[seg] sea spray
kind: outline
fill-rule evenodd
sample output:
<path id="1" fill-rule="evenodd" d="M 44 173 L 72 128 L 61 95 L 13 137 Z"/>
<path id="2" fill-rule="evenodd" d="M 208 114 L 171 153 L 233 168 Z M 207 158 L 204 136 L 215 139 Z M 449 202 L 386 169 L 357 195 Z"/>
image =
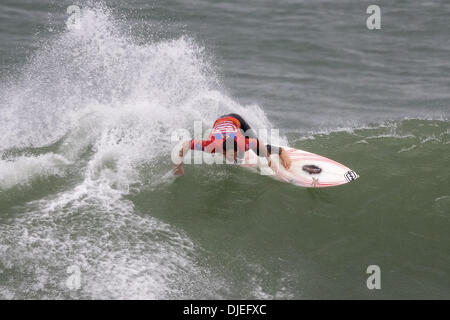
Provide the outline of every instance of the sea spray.
<path id="1" fill-rule="evenodd" d="M 38 177 L 65 174 L 67 166 L 80 172 L 74 186 L 73 180 L 54 194 L 49 194 L 23 204 L 13 212 L 15 217 L 1 226 L 0 259 L 2 273 L 15 276 L 2 278 L 0 292 L 1 297 L 26 298 L 58 298 L 67 297 L 90 298 L 125 298 L 204 297 L 209 294 L 216 297 L 221 277 L 209 275 L 211 271 L 198 264 L 197 253 L 200 249 L 181 231 L 151 217 L 151 212 L 136 212 L 132 203 L 124 197 L 134 188 L 153 182 L 170 168 L 170 133 L 177 128 L 190 128 L 195 119 L 210 123 L 219 115 L 231 111 L 253 116 L 251 121 L 259 127 L 270 126 L 263 112 L 257 106 L 243 107 L 221 92 L 215 73 L 201 49 L 192 39 L 185 37 L 140 45 L 118 31 L 117 23 L 107 10 L 83 8 L 79 29 L 65 30 L 36 51 L 20 72 L 21 76 L 4 87 L 1 110 L 0 142 L 2 158 L 1 185 L 3 192 L 17 185 L 28 184 Z M 78 267 L 83 278 L 78 292 L 66 287 L 68 267 Z M 167 168 L 156 165 L 161 161 Z M 47 189 L 43 179 L 41 188 Z"/>
<path id="2" fill-rule="evenodd" d="M 87 149 L 92 148 L 90 172 L 97 176 L 104 167 L 116 185 L 118 179 L 127 184 L 136 182 L 139 174 L 135 169 L 170 154 L 170 133 L 179 128 L 191 129 L 195 120 L 202 120 L 206 126 L 211 124 L 217 116 L 231 111 L 240 113 L 257 127 L 266 128 L 271 126 L 261 109 L 256 105 L 243 107 L 221 92 L 217 76 L 202 48 L 186 35 L 176 39 L 137 45 L 129 35 L 121 33 L 117 20 L 104 8 L 86 8 L 81 11 L 80 28 L 67 30 L 51 39 L 33 55 L 21 71 L 22 77 L 9 87 L 1 107 L 0 146 L 4 156 L 12 148 L 33 148 L 58 144 L 57 152 L 70 161 L 78 161 Z M 8 162 L 15 159 L 8 157 Z M 117 178 L 112 177 L 116 172 Z"/>

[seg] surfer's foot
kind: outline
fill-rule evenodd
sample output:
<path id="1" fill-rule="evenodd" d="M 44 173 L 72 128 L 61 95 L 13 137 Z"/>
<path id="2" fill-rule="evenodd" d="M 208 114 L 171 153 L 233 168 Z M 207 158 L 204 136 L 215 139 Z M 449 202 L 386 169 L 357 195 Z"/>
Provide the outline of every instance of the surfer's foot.
<path id="1" fill-rule="evenodd" d="M 302 169 L 310 174 L 319 174 L 322 170 L 322 169 L 314 165 L 304 165 Z"/>

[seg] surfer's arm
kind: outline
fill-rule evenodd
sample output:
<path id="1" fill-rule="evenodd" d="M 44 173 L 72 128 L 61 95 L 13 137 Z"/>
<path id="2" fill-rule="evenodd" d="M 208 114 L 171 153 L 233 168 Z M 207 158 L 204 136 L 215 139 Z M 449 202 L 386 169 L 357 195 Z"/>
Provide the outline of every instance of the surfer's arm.
<path id="1" fill-rule="evenodd" d="M 270 152 L 267 147 L 267 146 L 258 139 L 258 146 L 259 152 L 260 154 L 262 150 L 262 156 L 265 156 L 268 162 L 269 167 L 273 166 L 272 165 L 271 159 L 270 156 Z"/>
<path id="2" fill-rule="evenodd" d="M 180 149 L 179 155 L 182 159 L 183 161 L 183 159 L 191 145 L 191 141 L 185 141 L 182 146 L 181 151 Z"/>
<path id="3" fill-rule="evenodd" d="M 291 164 L 291 160 L 289 155 L 285 149 L 281 147 L 269 145 L 266 146 L 269 153 L 272 154 L 278 153 L 283 165 L 286 169 L 289 169 Z"/>
<path id="4" fill-rule="evenodd" d="M 259 139 L 255 139 L 257 140 L 257 147 L 253 149 L 258 156 L 262 157 L 266 157 L 268 162 L 269 166 L 271 166 L 271 162 L 270 155 L 273 154 L 278 153 L 283 165 L 286 169 L 289 169 L 291 164 L 291 160 L 289 156 L 289 155 L 284 148 L 276 146 L 273 146 L 269 144 L 268 145 L 264 145 Z"/>
<path id="5" fill-rule="evenodd" d="M 213 149 L 211 150 L 207 148 L 211 144 L 212 140 L 194 140 L 194 139 L 183 142 L 182 148 L 179 150 L 180 163 L 175 166 L 175 170 L 174 171 L 175 175 L 180 175 L 184 173 L 183 164 L 183 160 L 186 154 L 189 149 L 194 150 L 199 150 L 213 153 L 216 151 Z"/>
<path id="6" fill-rule="evenodd" d="M 251 138 L 245 141 L 249 145 L 247 145 L 249 149 L 251 149 L 260 157 L 266 157 L 269 167 L 272 165 L 270 155 L 270 145 L 267 146 L 258 139 Z"/>
<path id="7" fill-rule="evenodd" d="M 291 165 L 291 160 L 289 155 L 285 149 L 281 147 L 269 145 L 266 146 L 266 147 L 269 154 L 273 154 L 278 153 L 283 165 L 286 169 L 289 169 Z"/>

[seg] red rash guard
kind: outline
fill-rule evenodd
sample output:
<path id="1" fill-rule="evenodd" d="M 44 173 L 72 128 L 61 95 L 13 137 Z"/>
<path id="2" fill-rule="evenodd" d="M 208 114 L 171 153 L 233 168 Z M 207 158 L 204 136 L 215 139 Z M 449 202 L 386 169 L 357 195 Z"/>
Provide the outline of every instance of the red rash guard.
<path id="1" fill-rule="evenodd" d="M 207 140 L 191 140 L 190 145 L 190 149 L 200 150 L 212 153 L 218 152 L 223 153 L 223 143 L 228 138 L 233 138 L 237 142 L 237 146 L 240 151 L 247 151 L 258 147 L 258 141 L 257 139 L 245 137 L 241 132 L 241 123 L 235 118 L 230 116 L 221 118 L 215 121 L 211 132 Z"/>

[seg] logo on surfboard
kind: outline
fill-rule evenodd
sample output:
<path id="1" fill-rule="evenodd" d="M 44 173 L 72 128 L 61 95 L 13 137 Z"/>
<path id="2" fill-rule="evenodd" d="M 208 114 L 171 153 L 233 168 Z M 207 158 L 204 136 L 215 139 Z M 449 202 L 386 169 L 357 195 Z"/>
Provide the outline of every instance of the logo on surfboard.
<path id="1" fill-rule="evenodd" d="M 345 176 L 345 179 L 349 182 L 356 180 L 358 177 L 358 175 L 353 170 L 349 170 L 351 171 L 346 172 L 344 176 Z"/>

